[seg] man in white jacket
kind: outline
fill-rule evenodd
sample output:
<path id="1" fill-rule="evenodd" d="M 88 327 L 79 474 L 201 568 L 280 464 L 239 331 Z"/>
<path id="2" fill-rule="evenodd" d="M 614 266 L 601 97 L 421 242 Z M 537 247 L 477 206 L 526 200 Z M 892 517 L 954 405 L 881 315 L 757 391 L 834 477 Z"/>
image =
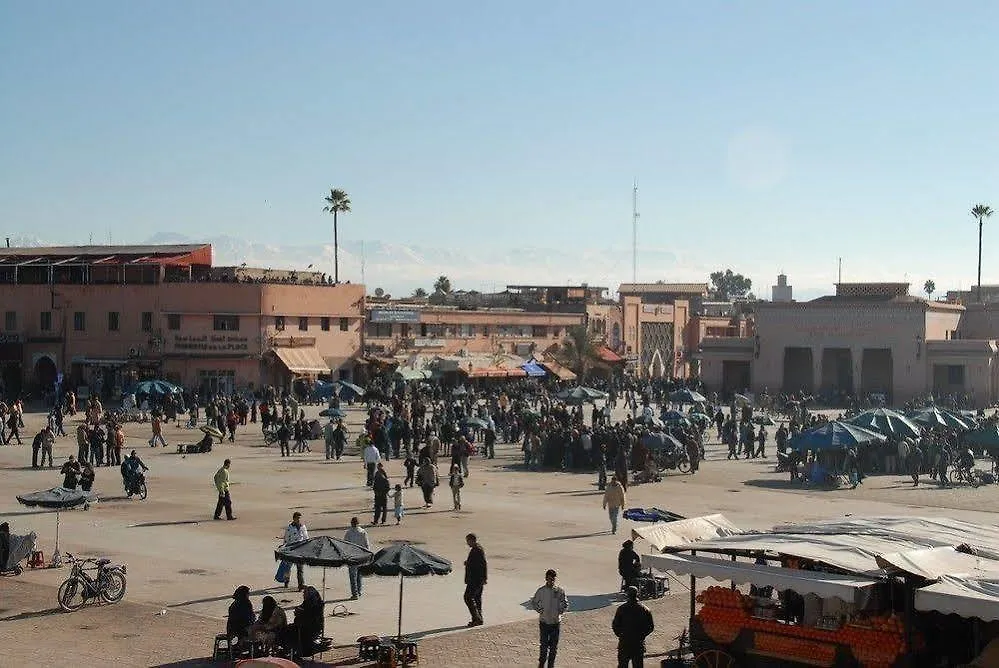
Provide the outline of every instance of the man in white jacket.
<path id="1" fill-rule="evenodd" d="M 351 526 L 346 532 L 344 538 L 345 541 L 370 550 L 367 532 L 360 525 L 357 517 L 352 517 L 350 521 Z M 348 573 L 350 584 L 352 599 L 358 599 L 362 593 L 362 577 L 357 566 L 348 566 Z"/>
<path id="2" fill-rule="evenodd" d="M 381 459 L 381 455 L 378 449 L 373 442 L 369 442 L 362 452 L 362 456 L 366 470 L 366 486 L 372 487 L 375 470 L 378 463 Z"/>
<path id="3" fill-rule="evenodd" d="M 284 537 L 284 546 L 286 546 L 309 539 L 307 528 L 301 520 L 302 516 L 300 512 L 294 512 L 291 523 L 286 527 Z M 304 574 L 304 568 L 302 564 L 296 564 L 296 571 L 299 592 L 305 589 Z M 288 577 L 284 583 L 285 587 L 289 586 L 290 578 L 290 572 Z"/>

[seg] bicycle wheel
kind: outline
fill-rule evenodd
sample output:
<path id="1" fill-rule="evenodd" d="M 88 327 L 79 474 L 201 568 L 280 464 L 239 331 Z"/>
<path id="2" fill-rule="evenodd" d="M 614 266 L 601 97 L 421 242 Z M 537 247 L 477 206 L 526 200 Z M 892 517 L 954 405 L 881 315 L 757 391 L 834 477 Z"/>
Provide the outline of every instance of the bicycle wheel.
<path id="1" fill-rule="evenodd" d="M 138 495 L 141 500 L 145 500 L 147 497 L 147 487 L 144 481 L 138 486 Z"/>
<path id="2" fill-rule="evenodd" d="M 101 598 L 108 603 L 114 603 L 119 601 L 124 597 L 127 585 L 125 576 L 118 569 L 106 569 L 99 583 L 99 590 Z"/>
<path id="3" fill-rule="evenodd" d="M 680 457 L 677 462 L 677 469 L 682 473 L 689 473 L 691 469 L 691 465 L 690 460 L 686 457 Z"/>
<path id="4" fill-rule="evenodd" d="M 60 608 L 67 612 L 72 612 L 80 609 L 86 601 L 87 584 L 81 579 L 76 577 L 71 577 L 63 582 L 58 591 L 58 600 Z"/>

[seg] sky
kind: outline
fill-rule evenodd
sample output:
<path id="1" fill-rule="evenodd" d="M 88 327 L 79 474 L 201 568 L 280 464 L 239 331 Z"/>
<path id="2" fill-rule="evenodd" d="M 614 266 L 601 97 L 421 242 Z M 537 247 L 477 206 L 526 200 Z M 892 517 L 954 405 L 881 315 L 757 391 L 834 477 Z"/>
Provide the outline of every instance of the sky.
<path id="1" fill-rule="evenodd" d="M 917 293 L 932 278 L 940 291 L 974 285 L 978 229 L 968 211 L 980 201 L 999 207 L 999 39 L 999 2 L 853 1 L 605 2 L 578 0 L 295 2 L 0 2 L 0 232 L 54 243 L 139 242 L 166 232 L 196 239 L 226 236 L 267 244 L 322 247 L 332 242 L 332 222 L 321 210 L 330 187 L 345 188 L 354 204 L 339 224 L 340 242 L 445 248 L 453 259 L 422 272 L 457 273 L 458 262 L 470 287 L 543 279 L 612 285 L 631 280 L 632 184 L 639 183 L 638 281 L 705 281 L 710 270 L 730 267 L 751 277 L 762 296 L 781 270 L 802 293 L 830 291 L 842 257 L 844 281 L 909 280 Z M 999 283 L 998 215 L 984 229 L 983 283 Z M 484 251 L 507 254 L 503 272 L 478 259 Z M 615 259 L 595 266 L 587 260 L 602 250 Z M 406 290 L 405 270 L 390 279 Z"/>

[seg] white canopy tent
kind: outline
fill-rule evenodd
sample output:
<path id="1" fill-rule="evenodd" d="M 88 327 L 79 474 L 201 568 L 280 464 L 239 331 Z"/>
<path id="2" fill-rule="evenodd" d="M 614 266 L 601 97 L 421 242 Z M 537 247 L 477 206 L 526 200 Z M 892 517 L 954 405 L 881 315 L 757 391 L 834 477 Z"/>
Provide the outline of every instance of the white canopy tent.
<path id="1" fill-rule="evenodd" d="M 723 560 L 719 558 L 671 554 L 667 555 L 650 555 L 643 557 L 643 565 L 660 570 L 723 581 L 730 581 L 736 584 L 753 584 L 759 586 L 771 586 L 779 591 L 790 590 L 802 595 L 811 594 L 824 598 L 834 597 L 851 604 L 863 605 L 872 588 L 878 584 L 877 580 L 856 576 L 849 576 Z"/>
<path id="2" fill-rule="evenodd" d="M 966 618 L 976 618 L 986 621 L 999 621 L 999 579 L 988 580 L 943 576 L 940 581 L 924 588 L 917 589 L 915 593 L 914 606 L 917 611 L 934 611 L 946 614 L 956 614 Z"/>
<path id="3" fill-rule="evenodd" d="M 633 529 L 632 536 L 633 540 L 643 539 L 649 542 L 654 549 L 661 551 L 671 547 L 675 547 L 710 539 L 736 535 L 744 533 L 720 513 L 706 516 L 685 519 L 672 522 L 662 522 Z"/>

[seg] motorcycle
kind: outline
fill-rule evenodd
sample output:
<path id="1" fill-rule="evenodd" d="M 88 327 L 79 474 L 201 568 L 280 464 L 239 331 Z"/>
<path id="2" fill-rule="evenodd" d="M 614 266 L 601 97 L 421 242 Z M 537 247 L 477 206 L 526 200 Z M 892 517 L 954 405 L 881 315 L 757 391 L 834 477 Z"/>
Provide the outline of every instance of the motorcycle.
<path id="1" fill-rule="evenodd" d="M 126 478 L 123 478 L 123 484 L 126 495 L 130 498 L 134 495 L 139 497 L 142 500 L 146 500 L 148 492 L 144 474 L 141 472 L 135 474 L 134 479 L 130 481 Z"/>

